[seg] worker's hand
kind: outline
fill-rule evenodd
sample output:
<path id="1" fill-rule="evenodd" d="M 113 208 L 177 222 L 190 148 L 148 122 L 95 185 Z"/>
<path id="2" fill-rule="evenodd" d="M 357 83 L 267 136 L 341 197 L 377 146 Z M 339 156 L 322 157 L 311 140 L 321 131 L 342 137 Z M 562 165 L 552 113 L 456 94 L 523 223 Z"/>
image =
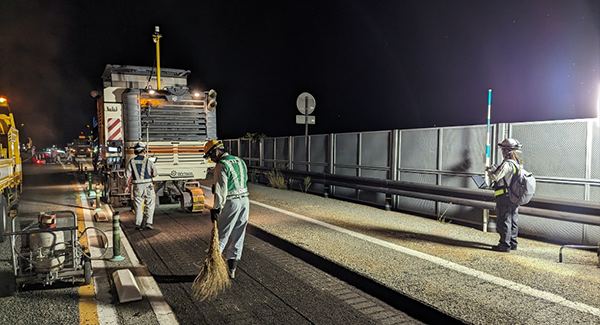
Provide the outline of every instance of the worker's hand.
<path id="1" fill-rule="evenodd" d="M 218 220 L 219 217 L 221 212 L 221 209 L 210 209 L 211 219 L 213 222 Z"/>

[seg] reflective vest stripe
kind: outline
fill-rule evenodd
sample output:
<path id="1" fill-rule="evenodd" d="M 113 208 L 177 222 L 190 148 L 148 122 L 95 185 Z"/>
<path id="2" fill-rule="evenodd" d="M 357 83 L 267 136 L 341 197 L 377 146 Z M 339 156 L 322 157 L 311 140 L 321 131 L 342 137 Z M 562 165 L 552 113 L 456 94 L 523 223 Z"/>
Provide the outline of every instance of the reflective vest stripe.
<path id="1" fill-rule="evenodd" d="M 247 183 L 247 168 L 244 162 L 239 158 L 229 155 L 220 160 L 223 164 L 229 175 L 228 179 L 229 179 L 227 186 L 228 186 L 228 193 L 227 198 L 230 198 L 247 195 L 248 194 Z"/>
<path id="2" fill-rule="evenodd" d="M 499 196 L 509 192 L 507 188 L 501 188 L 503 189 L 496 190 L 494 193 L 495 196 Z"/>
<path id="3" fill-rule="evenodd" d="M 494 195 L 497 196 L 503 195 L 508 193 L 509 192 L 509 188 L 506 181 L 506 175 L 503 179 L 504 184 L 505 182 L 505 187 L 503 187 L 497 190 L 495 190 Z M 513 169 L 513 171 L 511 177 L 517 173 L 517 167 L 515 163 L 509 160 L 506 160 L 512 165 Z M 512 182 L 512 177 L 511 180 Z"/>
<path id="4" fill-rule="evenodd" d="M 149 171 L 148 170 L 149 159 L 145 156 L 143 160 L 133 159 L 130 160 L 132 171 L 134 178 L 131 182 L 135 184 L 153 182 Z M 142 175 L 143 172 L 143 177 Z"/>

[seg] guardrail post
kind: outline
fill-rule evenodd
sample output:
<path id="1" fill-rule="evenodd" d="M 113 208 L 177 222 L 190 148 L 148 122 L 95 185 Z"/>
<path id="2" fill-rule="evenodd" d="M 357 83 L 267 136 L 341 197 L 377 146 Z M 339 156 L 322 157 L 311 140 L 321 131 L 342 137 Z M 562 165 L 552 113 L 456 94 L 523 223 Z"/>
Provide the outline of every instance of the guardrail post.
<path id="1" fill-rule="evenodd" d="M 124 257 L 120 255 L 120 218 L 119 213 L 120 212 L 116 211 L 113 215 L 113 257 L 109 260 L 114 261 L 121 261 L 125 259 Z"/>
<path id="2" fill-rule="evenodd" d="M 487 209 L 483 209 L 482 227 L 482 231 L 484 232 L 488 232 L 489 213 L 489 210 Z"/>

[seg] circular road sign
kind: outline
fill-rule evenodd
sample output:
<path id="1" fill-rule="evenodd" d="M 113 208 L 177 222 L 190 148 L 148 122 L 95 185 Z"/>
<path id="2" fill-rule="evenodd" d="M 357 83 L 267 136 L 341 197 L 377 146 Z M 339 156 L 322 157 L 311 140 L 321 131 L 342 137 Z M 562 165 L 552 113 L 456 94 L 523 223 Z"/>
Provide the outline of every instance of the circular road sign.
<path id="1" fill-rule="evenodd" d="M 314 97 L 309 93 L 308 92 L 304 92 L 298 96 L 296 104 L 299 111 L 303 114 L 311 114 L 314 110 L 316 105 L 316 101 Z"/>

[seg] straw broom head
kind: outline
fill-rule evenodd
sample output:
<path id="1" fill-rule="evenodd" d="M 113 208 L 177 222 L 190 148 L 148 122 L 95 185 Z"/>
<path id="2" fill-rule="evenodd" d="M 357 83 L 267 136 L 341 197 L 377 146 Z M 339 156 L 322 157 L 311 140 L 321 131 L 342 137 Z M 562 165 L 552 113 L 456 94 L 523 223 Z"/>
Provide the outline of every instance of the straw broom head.
<path id="1" fill-rule="evenodd" d="M 212 237 L 204 263 L 200 269 L 200 272 L 192 284 L 192 291 L 195 299 L 202 301 L 213 298 L 226 289 L 231 285 L 227 265 L 220 252 L 219 245 L 219 239 L 218 235 L 217 222 L 213 221 Z"/>

